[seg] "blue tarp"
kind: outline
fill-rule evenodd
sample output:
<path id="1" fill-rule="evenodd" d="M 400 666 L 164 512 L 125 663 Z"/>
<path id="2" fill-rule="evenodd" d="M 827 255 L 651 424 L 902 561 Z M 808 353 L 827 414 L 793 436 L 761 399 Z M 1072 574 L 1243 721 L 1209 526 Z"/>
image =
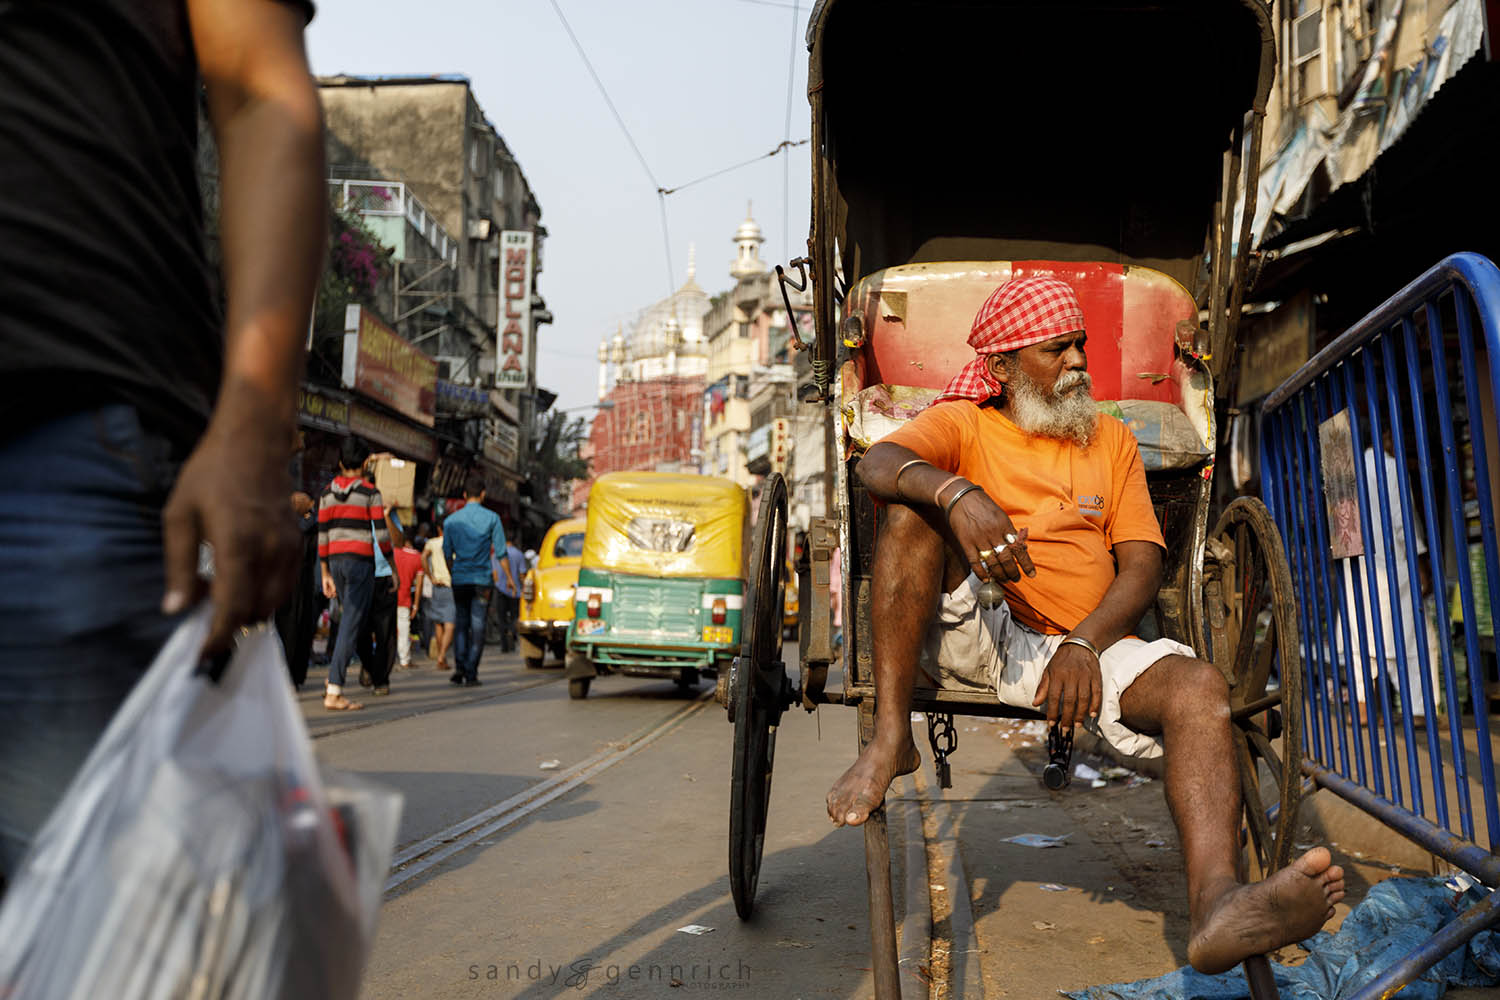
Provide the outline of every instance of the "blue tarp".
<path id="1" fill-rule="evenodd" d="M 1467 908 L 1485 899 L 1490 891 L 1482 886 L 1456 889 L 1452 881 L 1440 878 L 1392 878 L 1375 886 L 1345 920 L 1336 934 L 1321 932 L 1302 944 L 1311 953 L 1304 963 L 1294 968 L 1271 963 L 1282 1000 L 1345 1000 L 1386 969 L 1404 958 Z M 1215 976 L 1204 975 L 1186 967 L 1159 978 L 1063 993 L 1075 1000 L 1239 1000 L 1250 995 L 1241 969 Z M 1465 947 L 1449 954 L 1402 991 L 1403 1000 L 1436 1000 L 1450 987 L 1500 986 L 1500 930 L 1493 929 L 1476 934 Z"/>

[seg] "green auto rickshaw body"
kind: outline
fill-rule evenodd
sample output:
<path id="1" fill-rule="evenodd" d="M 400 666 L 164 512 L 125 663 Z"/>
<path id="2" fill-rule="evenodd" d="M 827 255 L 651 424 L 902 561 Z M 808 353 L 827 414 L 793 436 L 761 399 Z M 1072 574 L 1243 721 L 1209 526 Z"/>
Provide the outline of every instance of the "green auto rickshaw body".
<path id="1" fill-rule="evenodd" d="M 605 672 L 673 678 L 687 684 L 727 663 L 739 649 L 744 603 L 744 564 L 749 508 L 744 489 L 730 480 L 699 475 L 644 472 L 616 472 L 600 477 L 590 491 L 585 539 L 568 642 L 570 678 Z"/>

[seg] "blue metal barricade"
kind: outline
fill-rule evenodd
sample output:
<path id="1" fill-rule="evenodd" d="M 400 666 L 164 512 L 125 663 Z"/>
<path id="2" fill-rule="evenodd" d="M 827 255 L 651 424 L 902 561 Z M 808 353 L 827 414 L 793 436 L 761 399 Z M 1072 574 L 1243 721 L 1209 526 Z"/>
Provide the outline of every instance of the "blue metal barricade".
<path id="1" fill-rule="evenodd" d="M 1295 584 L 1303 641 L 1305 774 L 1491 888 L 1500 886 L 1500 802 L 1497 798 L 1486 670 L 1495 657 L 1493 626 L 1500 603 L 1494 500 L 1499 495 L 1496 402 L 1500 397 L 1500 269 L 1483 256 L 1464 253 L 1446 258 L 1341 336 L 1268 397 L 1263 406 L 1261 461 L 1265 497 L 1283 537 Z M 1373 998 L 1409 981 L 1484 928 L 1500 922 L 1500 894 L 1493 894 L 1359 994 Z"/>

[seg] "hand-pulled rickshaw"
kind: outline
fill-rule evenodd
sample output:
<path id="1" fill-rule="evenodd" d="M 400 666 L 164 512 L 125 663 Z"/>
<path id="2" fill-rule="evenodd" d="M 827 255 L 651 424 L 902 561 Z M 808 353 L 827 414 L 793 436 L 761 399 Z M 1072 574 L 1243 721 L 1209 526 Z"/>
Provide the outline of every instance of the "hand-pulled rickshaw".
<path id="1" fill-rule="evenodd" d="M 1259 500 L 1238 498 L 1210 524 L 1216 431 L 1227 414 L 1256 190 L 1261 127 L 1276 60 L 1269 7 L 1258 0 L 1115 3 L 819 0 L 808 26 L 813 151 L 810 255 L 792 266 L 812 274 L 812 382 L 801 391 L 837 421 L 833 517 L 814 521 L 800 567 L 799 669 L 795 681 L 784 667 L 779 592 L 786 573 L 787 493 L 781 476 L 769 476 L 762 488 L 751 547 L 743 644 L 718 693 L 734 726 L 729 865 L 733 896 L 742 919 L 752 914 L 765 832 L 776 732 L 785 709 L 841 703 L 857 709 L 860 748 L 873 737 L 871 574 L 877 511 L 853 469 L 865 448 L 930 402 L 973 353 L 965 341 L 976 309 L 999 283 L 1022 274 L 1050 274 L 1071 284 L 1083 304 L 1095 397 L 1136 432 L 1168 553 L 1162 587 L 1140 631 L 1185 642 L 1218 667 L 1229 683 L 1245 814 L 1248 874 L 1258 878 L 1287 865 L 1301 786 L 1300 654 L 1291 579 L 1277 530 Z M 885 811 L 880 807 L 864 825 L 876 996 L 900 996 Z M 939 720 L 957 714 L 1043 719 L 1040 714 L 1005 706 L 991 693 L 921 687 L 912 708 Z M 846 625 L 842 690 L 830 690 L 829 565 L 840 551 Z M 1276 996 L 1267 962 L 1259 956 L 1244 963 L 1254 996 Z M 949 748 L 932 743 L 940 766 Z"/>

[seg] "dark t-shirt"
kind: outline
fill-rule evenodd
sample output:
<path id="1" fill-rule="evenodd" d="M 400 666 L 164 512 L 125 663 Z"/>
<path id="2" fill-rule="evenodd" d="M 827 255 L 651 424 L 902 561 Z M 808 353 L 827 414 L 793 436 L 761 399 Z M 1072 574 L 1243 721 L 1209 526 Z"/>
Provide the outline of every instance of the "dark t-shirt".
<path id="1" fill-rule="evenodd" d="M 111 401 L 136 405 L 146 425 L 166 434 L 184 450 L 201 434 L 216 395 L 223 355 L 221 317 L 205 252 L 202 205 L 196 174 L 200 83 L 184 0 L 0 0 L 0 366 L 6 389 L 0 393 L 0 439 L 44 420 Z"/>

